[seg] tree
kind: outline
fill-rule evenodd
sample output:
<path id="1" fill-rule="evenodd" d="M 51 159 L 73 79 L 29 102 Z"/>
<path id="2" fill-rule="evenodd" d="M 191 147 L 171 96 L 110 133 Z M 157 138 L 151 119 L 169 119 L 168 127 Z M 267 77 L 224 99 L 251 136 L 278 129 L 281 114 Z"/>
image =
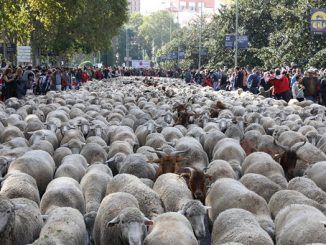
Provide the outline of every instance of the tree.
<path id="1" fill-rule="evenodd" d="M 172 14 L 167 11 L 159 11 L 154 13 L 149 16 L 144 17 L 144 20 L 142 24 L 139 29 L 140 31 L 140 35 L 143 39 L 145 49 L 149 57 L 151 57 L 157 53 L 157 50 L 170 40 L 170 35 L 179 28 L 178 24 L 174 22 Z M 154 48 L 154 53 L 152 52 Z"/>

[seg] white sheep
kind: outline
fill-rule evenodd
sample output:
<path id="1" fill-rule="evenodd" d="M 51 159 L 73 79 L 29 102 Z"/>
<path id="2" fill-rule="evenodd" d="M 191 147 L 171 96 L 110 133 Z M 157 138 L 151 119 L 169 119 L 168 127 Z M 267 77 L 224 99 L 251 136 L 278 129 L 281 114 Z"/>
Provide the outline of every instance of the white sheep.
<path id="1" fill-rule="evenodd" d="M 147 235 L 146 224 L 152 224 L 152 222 L 146 218 L 140 210 L 137 199 L 133 195 L 126 193 L 118 192 L 106 196 L 101 203 L 95 221 L 93 234 L 95 245 L 108 245 L 112 244 L 116 245 L 131 244 L 142 244 L 145 237 Z"/>
<path id="2" fill-rule="evenodd" d="M 167 212 L 178 212 L 183 215 L 188 219 L 191 224 L 195 234 L 197 238 L 201 238 L 206 235 L 205 226 L 205 219 L 208 208 L 202 204 L 199 200 L 194 200 L 192 194 L 187 185 L 186 181 L 178 175 L 172 173 L 168 173 L 159 176 L 155 182 L 153 188 L 154 191 L 158 193 L 162 201 Z"/>
<path id="3" fill-rule="evenodd" d="M 249 211 L 254 214 L 260 225 L 272 238 L 274 234 L 274 224 L 271 218 L 270 212 L 267 203 L 264 198 L 260 196 L 254 192 L 249 190 L 243 185 L 238 181 L 233 179 L 227 178 L 222 178 L 213 183 L 207 195 L 205 203 L 212 208 L 208 210 L 209 217 L 212 222 L 214 222 L 218 215 L 225 210 L 232 208 L 241 208 Z"/>
<path id="4" fill-rule="evenodd" d="M 117 174 L 108 184 L 106 194 L 109 194 L 117 192 L 125 192 L 133 195 L 137 199 L 139 203 L 140 209 L 145 215 L 147 217 L 151 219 L 164 212 L 164 209 L 162 205 L 162 202 L 157 193 L 155 192 L 146 185 L 138 178 L 132 175 L 128 174 Z"/>
<path id="5" fill-rule="evenodd" d="M 1 189 L 0 194 L 5 196 L 11 199 L 16 198 L 20 198 L 20 197 L 29 199 L 37 203 L 38 205 L 40 202 L 40 197 L 39 193 L 35 179 L 31 176 L 27 174 L 19 172 L 14 172 L 6 176 L 1 184 Z"/>
<path id="6" fill-rule="evenodd" d="M 226 210 L 219 214 L 217 218 L 214 222 L 212 234 L 212 245 L 216 245 L 229 243 L 234 242 L 238 242 L 242 244 L 269 245 L 273 245 L 273 242 L 270 236 L 260 226 L 254 215 L 248 211 L 242 209 L 232 208 Z"/>
<path id="7" fill-rule="evenodd" d="M 324 213 L 326 214 L 326 207 L 311 199 L 310 199 L 301 193 L 297 191 L 293 190 L 281 190 L 277 192 L 271 197 L 271 198 L 268 204 L 270 210 L 274 218 L 279 212 L 279 211 L 288 206 L 292 204 L 303 204 L 312 206 L 318 209 Z"/>
<path id="8" fill-rule="evenodd" d="M 326 161 L 322 161 L 324 162 L 318 162 L 314 164 L 307 169 L 305 173 L 307 177 L 313 180 L 319 188 L 326 192 L 326 183 L 325 179 L 326 173 Z"/>
<path id="9" fill-rule="evenodd" d="M 73 208 L 67 207 L 58 207 L 51 211 L 48 216 L 47 220 L 40 233 L 39 239 L 33 243 L 35 245 L 58 244 L 80 245 L 84 245 L 87 238 L 87 234 L 85 225 L 83 217 L 81 213 L 77 210 Z"/>
<path id="10" fill-rule="evenodd" d="M 300 192 L 309 198 L 321 204 L 326 204 L 326 192 L 324 191 L 315 184 L 315 182 L 308 178 L 302 177 L 296 177 L 289 182 L 288 189 L 293 190 Z"/>
<path id="11" fill-rule="evenodd" d="M 37 204 L 29 199 L 21 198 L 9 199 L 3 196 L 0 196 L 0 244 L 7 245 L 24 245 L 32 242 L 38 237 L 42 227 L 43 223 L 41 214 Z"/>
<path id="12" fill-rule="evenodd" d="M 177 213 L 169 212 L 160 215 L 153 220 L 154 224 L 146 238 L 143 245 L 169 245 L 173 244 L 184 245 L 199 245 L 193 233 L 191 225 L 189 221 L 182 215 Z"/>
<path id="13" fill-rule="evenodd" d="M 325 244 L 326 242 L 326 231 L 325 233 L 326 216 L 321 212 L 317 209 L 313 207 L 308 205 L 298 204 L 293 204 L 286 207 L 280 211 L 277 215 L 275 219 L 276 235 L 276 244 L 281 245 L 285 245 L 292 244 L 299 245 L 314 244 L 318 243 Z"/>
<path id="14" fill-rule="evenodd" d="M 84 197 L 78 182 L 72 178 L 66 177 L 61 177 L 51 181 L 48 185 L 40 203 L 40 207 L 42 214 L 47 214 L 53 210 L 58 207 L 70 207 L 75 208 L 83 214 L 85 213 L 85 202 Z"/>
<path id="15" fill-rule="evenodd" d="M 237 179 L 237 176 L 230 164 L 227 161 L 223 160 L 213 160 L 208 166 L 205 171 L 205 174 L 209 179 L 211 183 L 215 182 L 217 179 L 224 178 L 230 178 Z"/>
<path id="16" fill-rule="evenodd" d="M 48 184 L 53 178 L 54 173 L 55 169 L 55 164 L 51 156 L 46 152 L 39 150 L 27 151 L 23 156 L 18 158 L 9 165 L 8 174 L 16 172 L 20 172 L 28 174 L 32 176 L 36 181 L 40 194 L 41 195 L 43 194 Z"/>
<path id="17" fill-rule="evenodd" d="M 63 158 L 60 166 L 56 170 L 54 178 L 65 177 L 69 177 L 74 179 L 78 182 L 80 182 L 80 181 L 85 174 L 86 173 L 86 169 L 88 165 L 87 161 L 83 155 L 77 154 L 73 154 L 67 156 Z"/>
<path id="18" fill-rule="evenodd" d="M 59 167 L 61 163 L 61 162 L 64 157 L 72 154 L 72 151 L 67 147 L 60 147 L 56 149 L 53 155 L 53 159 L 55 162 L 56 167 Z"/>
<path id="19" fill-rule="evenodd" d="M 284 171 L 281 165 L 274 160 L 270 155 L 264 152 L 254 152 L 246 157 L 241 166 L 243 175 L 250 173 L 260 174 L 265 176 L 277 184 L 282 188 L 287 188 L 288 183 L 285 177 Z"/>
<path id="20" fill-rule="evenodd" d="M 256 193 L 261 196 L 268 202 L 273 195 L 273 194 L 282 189 L 280 186 L 268 178 L 259 174 L 250 173 L 243 175 L 242 178 L 241 177 L 240 182 L 250 190 L 255 192 Z"/>

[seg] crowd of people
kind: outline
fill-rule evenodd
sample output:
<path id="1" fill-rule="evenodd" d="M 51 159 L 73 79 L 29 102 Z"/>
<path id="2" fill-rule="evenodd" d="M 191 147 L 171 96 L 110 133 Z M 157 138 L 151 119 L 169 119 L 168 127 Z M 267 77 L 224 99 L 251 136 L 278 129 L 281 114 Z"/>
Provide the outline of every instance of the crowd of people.
<path id="1" fill-rule="evenodd" d="M 212 70 L 203 69 L 195 71 L 188 70 L 183 74 L 184 78 L 187 83 L 195 83 L 200 84 L 203 86 L 210 86 L 214 90 L 233 90 L 240 89 L 267 97 L 271 97 L 288 101 L 293 98 L 299 100 L 297 101 L 309 100 L 326 106 L 326 69 L 319 69 L 311 68 L 304 71 L 299 67 L 282 67 L 269 70 L 262 70 L 255 67 L 251 70 L 241 67 L 236 67 L 233 69 L 226 69 L 228 68 Z"/>
<path id="2" fill-rule="evenodd" d="M 2 59 L 0 73 L 0 81 L 1 99 L 4 100 L 13 97 L 21 98 L 28 93 L 33 93 L 36 95 L 45 94 L 51 90 L 60 91 L 74 89 L 79 89 L 82 84 L 93 79 L 99 80 L 122 76 L 166 77 L 180 78 L 184 79 L 186 83 L 195 83 L 204 86 L 211 86 L 213 91 L 222 90 L 235 90 L 240 89 L 267 97 L 271 97 L 288 101 L 292 98 L 302 101 L 306 99 L 326 106 L 326 69 L 317 69 L 311 68 L 305 71 L 299 67 L 294 65 L 290 66 L 284 65 L 278 68 L 270 70 L 265 70 L 256 68 L 250 69 L 242 67 L 236 67 L 232 69 L 225 68 L 209 70 L 204 68 L 196 70 L 186 69 L 188 70 L 175 69 L 167 70 L 150 68 L 148 69 L 138 69 L 122 67 L 110 67 L 98 68 L 94 67 L 72 68 L 64 68 L 60 67 L 52 68 L 36 67 L 28 66 L 24 67 L 20 66 L 16 67 Z"/>

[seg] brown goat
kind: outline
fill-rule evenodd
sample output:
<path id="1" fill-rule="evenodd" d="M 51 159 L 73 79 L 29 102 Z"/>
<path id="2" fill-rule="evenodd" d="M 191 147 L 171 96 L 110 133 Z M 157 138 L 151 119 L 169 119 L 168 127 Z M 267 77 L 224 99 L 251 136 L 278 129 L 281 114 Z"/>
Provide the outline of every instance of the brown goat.
<path id="1" fill-rule="evenodd" d="M 221 111 L 225 109 L 226 109 L 226 107 L 221 101 L 217 101 L 214 105 L 211 106 L 210 110 L 210 114 L 211 118 L 217 118 L 220 112 Z"/>
<path id="2" fill-rule="evenodd" d="M 274 144 L 278 146 L 285 151 L 284 152 L 284 153 L 276 157 L 279 157 L 279 162 L 283 169 L 287 180 L 290 180 L 295 177 L 293 172 L 296 166 L 297 162 L 297 161 L 299 158 L 297 154 L 297 151 L 306 144 L 306 141 L 305 141 L 300 145 L 295 148 L 297 149 L 292 149 L 291 147 L 287 147 L 282 145 L 274 139 Z M 274 158 L 275 159 L 275 155 Z"/>
<path id="3" fill-rule="evenodd" d="M 186 151 L 175 151 L 170 154 L 168 154 L 162 151 L 152 151 L 150 152 L 157 153 L 159 157 L 160 158 L 150 162 L 155 163 L 157 163 L 159 166 L 158 170 L 157 170 L 155 179 L 156 179 L 161 175 L 167 173 L 176 173 L 180 167 L 181 161 L 187 160 L 187 158 L 177 156 L 177 154 L 183 153 Z"/>
<path id="4" fill-rule="evenodd" d="M 179 168 L 177 172 L 175 172 L 181 176 L 179 177 L 183 177 L 192 193 L 194 198 L 199 200 L 203 203 L 205 202 L 206 194 L 206 177 L 203 171 L 196 168 L 190 167 L 185 167 L 183 168 Z"/>

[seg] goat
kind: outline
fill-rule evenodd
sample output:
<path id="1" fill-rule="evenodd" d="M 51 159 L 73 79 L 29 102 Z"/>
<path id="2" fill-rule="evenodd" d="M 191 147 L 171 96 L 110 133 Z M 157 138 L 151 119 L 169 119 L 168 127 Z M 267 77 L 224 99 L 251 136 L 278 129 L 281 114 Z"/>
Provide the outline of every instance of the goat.
<path id="1" fill-rule="evenodd" d="M 176 173 L 180 175 L 180 177 L 183 177 L 192 193 L 194 198 L 199 200 L 203 203 L 205 202 L 206 194 L 206 177 L 203 171 L 196 168 L 190 167 L 186 167 L 182 168 L 179 168 Z"/>
<path id="2" fill-rule="evenodd" d="M 299 158 L 297 154 L 297 151 L 306 144 L 307 140 L 306 140 L 301 144 L 294 149 L 290 147 L 288 147 L 281 145 L 275 138 L 274 140 L 274 144 L 278 146 L 283 150 L 284 150 L 284 153 L 276 156 L 274 156 L 274 158 L 277 157 L 279 158 L 279 162 L 283 169 L 286 177 L 288 181 L 295 177 L 293 174 L 293 170 L 295 169 L 297 162 L 297 161 Z"/>

